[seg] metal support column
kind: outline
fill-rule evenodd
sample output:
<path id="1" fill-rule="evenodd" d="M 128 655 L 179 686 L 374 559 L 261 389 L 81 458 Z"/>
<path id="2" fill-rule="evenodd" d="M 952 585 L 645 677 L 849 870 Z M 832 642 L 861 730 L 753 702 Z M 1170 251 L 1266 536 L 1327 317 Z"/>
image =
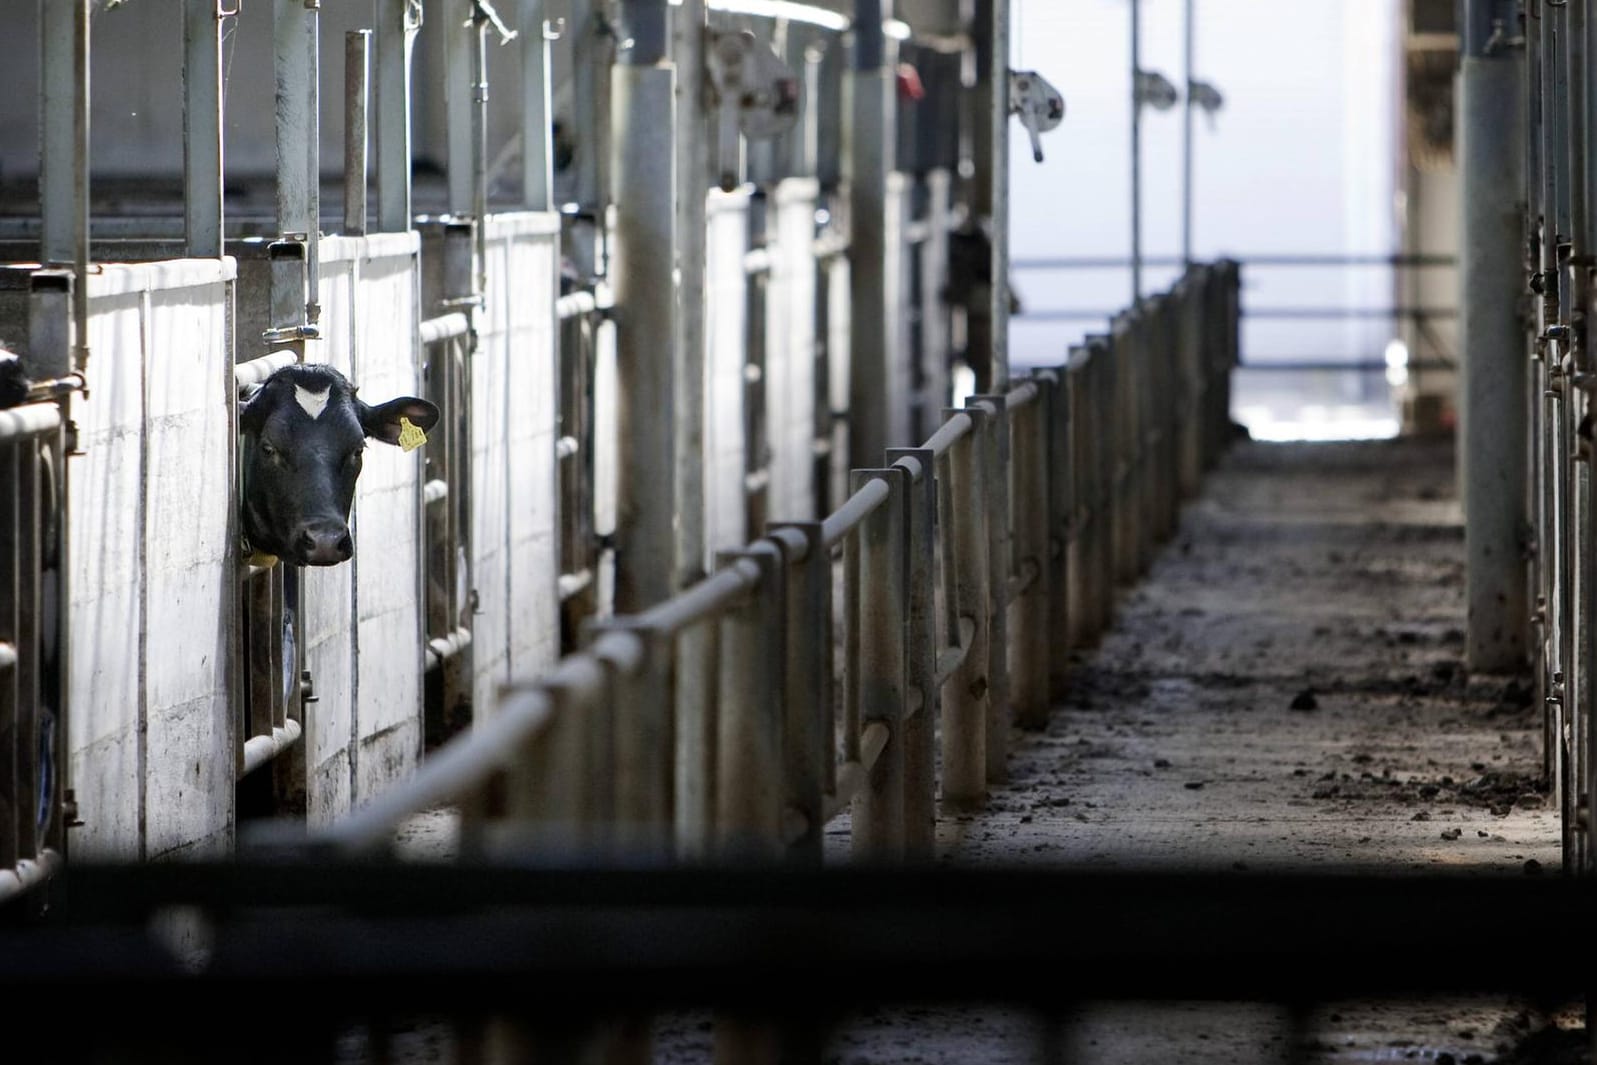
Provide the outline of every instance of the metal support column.
<path id="1" fill-rule="evenodd" d="M 224 16 L 215 0 L 184 0 L 184 72 L 185 232 L 186 254 L 191 257 L 220 257 L 223 249 L 223 160 L 221 39 Z"/>
<path id="2" fill-rule="evenodd" d="M 1142 104 L 1140 88 L 1140 14 L 1141 0 L 1130 0 L 1131 113 L 1130 124 L 1131 176 L 1130 184 L 1131 206 L 1131 260 L 1132 282 L 1131 304 L 1133 308 L 1141 301 L 1142 291 L 1141 271 L 1142 266 L 1141 213 L 1141 116 Z"/>
<path id="3" fill-rule="evenodd" d="M 352 30 L 345 33 L 345 142 L 344 179 L 344 233 L 352 235 L 364 235 L 367 230 L 368 125 L 369 77 L 371 30 Z"/>
<path id="4" fill-rule="evenodd" d="M 890 350 L 894 332 L 888 323 L 895 312 L 887 285 L 886 181 L 894 166 L 896 100 L 894 75 L 888 63 L 888 46 L 881 23 L 889 13 L 883 0 L 857 0 L 855 8 L 855 55 L 847 84 L 850 100 L 845 174 L 849 190 L 850 266 L 850 324 L 849 461 L 852 469 L 879 467 L 885 448 L 905 443 L 908 435 L 908 397 L 894 392 L 895 368 L 902 362 L 903 352 Z"/>
<path id="5" fill-rule="evenodd" d="M 1510 671 L 1523 667 L 1526 651 L 1526 582 L 1522 543 L 1525 513 L 1526 382 L 1518 294 L 1521 283 L 1520 219 L 1523 208 L 1523 155 L 1517 148 L 1525 133 L 1520 52 L 1509 48 L 1486 53 L 1493 11 L 1504 6 L 1492 0 L 1468 0 L 1461 71 L 1460 143 L 1463 219 L 1460 340 L 1463 354 L 1462 426 L 1468 601 L 1468 665 L 1474 671 Z"/>
<path id="6" fill-rule="evenodd" d="M 275 0 L 275 26 L 277 202 L 279 239 L 304 241 L 304 326 L 314 327 L 319 319 L 318 277 L 319 201 L 319 10 L 298 0 Z M 273 307 L 279 303 L 278 276 L 274 271 Z M 303 361 L 303 336 L 295 349 Z"/>
<path id="7" fill-rule="evenodd" d="M 985 305 L 972 309 L 968 360 L 975 375 L 977 393 L 1002 393 L 1008 389 L 1009 243 L 1009 42 L 1010 0 L 976 0 L 974 34 L 977 67 L 975 113 L 973 212 L 990 239 L 991 259 Z"/>
<path id="8" fill-rule="evenodd" d="M 704 575 L 706 546 L 705 515 L 705 420 L 706 196 L 711 183 L 705 98 L 704 36 L 706 31 L 704 0 L 685 0 L 674 9 L 673 56 L 677 71 L 676 183 L 677 211 L 677 262 L 680 284 L 676 345 L 678 354 L 676 403 L 677 495 L 680 523 L 677 568 L 680 585 L 685 587 Z"/>
<path id="9" fill-rule="evenodd" d="M 40 260 L 46 264 L 73 263 L 75 278 L 73 289 L 75 335 L 73 339 L 75 368 L 82 373 L 87 360 L 89 197 L 90 70 L 89 59 L 91 0 L 40 0 L 42 108 L 39 185 L 41 221 Z"/>
<path id="10" fill-rule="evenodd" d="M 612 73 L 611 158 L 617 216 L 613 258 L 620 426 L 624 426 L 619 452 L 615 603 L 617 612 L 635 612 L 665 600 L 676 590 L 677 543 L 676 408 L 676 304 L 675 65 L 664 60 L 666 0 L 638 1 L 624 9 L 628 21 L 620 37 L 633 45 L 620 52 Z"/>
<path id="11" fill-rule="evenodd" d="M 420 0 L 377 0 L 375 41 L 377 76 L 376 150 L 376 187 L 378 202 L 377 229 L 383 232 L 398 232 L 410 228 L 411 179 L 410 156 L 411 59 L 415 38 L 421 24 L 422 14 Z"/>
<path id="12" fill-rule="evenodd" d="M 544 17 L 547 0 L 520 0 L 522 80 L 521 136 L 522 140 L 522 203 L 527 210 L 548 211 L 553 208 L 551 156 L 551 92 L 549 38 Z"/>

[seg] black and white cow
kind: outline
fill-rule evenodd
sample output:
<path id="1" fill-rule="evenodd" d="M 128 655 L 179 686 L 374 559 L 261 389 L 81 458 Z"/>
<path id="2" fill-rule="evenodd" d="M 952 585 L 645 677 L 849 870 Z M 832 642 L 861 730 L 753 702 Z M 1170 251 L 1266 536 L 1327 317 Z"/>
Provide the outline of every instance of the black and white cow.
<path id="1" fill-rule="evenodd" d="M 418 397 L 401 397 L 373 406 L 356 397 L 356 388 L 339 371 L 327 365 L 293 364 L 277 371 L 240 407 L 242 523 L 247 543 L 254 552 L 276 556 L 291 565 L 334 565 L 349 559 L 354 551 L 348 521 L 366 438 L 399 445 L 405 420 L 422 433 L 436 425 L 440 411 L 431 403 Z"/>

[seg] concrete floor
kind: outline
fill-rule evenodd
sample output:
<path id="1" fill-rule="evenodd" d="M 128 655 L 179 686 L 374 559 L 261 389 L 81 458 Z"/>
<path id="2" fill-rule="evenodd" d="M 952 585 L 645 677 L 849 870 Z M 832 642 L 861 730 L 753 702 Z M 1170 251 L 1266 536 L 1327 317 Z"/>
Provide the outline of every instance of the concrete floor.
<path id="1" fill-rule="evenodd" d="M 1440 867 L 1478 875 L 1557 875 L 1560 863 L 1557 815 L 1539 785 L 1541 719 L 1521 678 L 1469 676 L 1463 665 L 1464 583 L 1463 533 L 1448 442 L 1396 441 L 1313 445 L 1242 443 L 1223 462 L 1141 584 L 1125 593 L 1115 627 L 1096 648 L 1072 651 L 1072 690 L 1041 733 L 1012 733 L 1011 781 L 993 790 L 986 810 L 939 821 L 940 859 L 951 863 L 1043 863 L 1096 868 L 1179 867 L 1237 871 L 1296 868 L 1432 871 Z M 1580 1060 L 1575 1004 L 1476 999 L 1324 1004 L 1295 1029 L 1280 1009 L 1264 1007 L 1093 1005 L 1050 1036 L 1025 1014 L 999 1010 L 864 1009 L 834 1035 L 827 1059 L 844 1065 L 1033 1062 L 1050 1042 L 1056 1059 L 1096 1063 L 1280 1061 L 1292 1044 L 1308 1048 L 1297 1061 L 1562 1062 Z M 672 1014 L 657 1022 L 657 1062 L 709 1062 L 713 1036 L 706 1014 Z M 1457 958 L 1371 957 L 1371 966 L 1468 964 L 1471 937 L 1497 934 L 1513 915 L 1482 915 L 1480 928 L 1460 928 Z M 439 826 L 417 825 L 411 842 L 425 851 L 437 848 Z M 846 822 L 829 829 L 830 852 L 846 857 Z M 1091 914 L 1060 913 L 1061 921 L 1091 921 Z"/>

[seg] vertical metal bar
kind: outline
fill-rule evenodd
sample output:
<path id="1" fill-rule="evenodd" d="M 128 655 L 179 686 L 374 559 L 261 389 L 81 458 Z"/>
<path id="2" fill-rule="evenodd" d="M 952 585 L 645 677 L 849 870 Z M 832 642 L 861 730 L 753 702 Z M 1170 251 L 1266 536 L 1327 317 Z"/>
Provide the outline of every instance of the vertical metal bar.
<path id="1" fill-rule="evenodd" d="M 371 30 L 346 30 L 345 46 L 344 231 L 352 235 L 363 235 L 367 232 L 368 112 L 368 90 Z"/>
<path id="2" fill-rule="evenodd" d="M 610 200 L 611 88 L 610 66 L 614 41 L 603 0 L 570 0 L 570 22 L 573 45 L 572 72 L 572 126 L 578 137 L 573 163 L 573 195 L 577 208 L 566 245 L 578 271 L 590 277 L 605 273 L 604 257 L 605 209 Z"/>
<path id="3" fill-rule="evenodd" d="M 10 666 L 0 665 L 0 871 L 14 867 L 19 857 L 31 857 L 20 850 L 20 829 L 28 805 L 26 791 L 19 787 L 21 763 L 28 759 L 19 728 L 23 697 L 19 676 L 21 659 L 30 652 L 21 642 L 19 628 L 21 609 L 21 567 L 27 563 L 21 552 L 19 525 L 25 515 L 19 466 L 32 444 L 28 439 L 0 442 L 0 642 L 16 652 L 17 662 Z"/>
<path id="4" fill-rule="evenodd" d="M 1139 91 L 1140 61 L 1140 16 L 1141 0 L 1130 0 L 1130 54 L 1131 76 L 1130 129 L 1131 174 L 1130 190 L 1131 202 L 1131 252 L 1132 308 L 1136 307 L 1142 300 L 1141 175 L 1141 95 Z"/>
<path id="5" fill-rule="evenodd" d="M 850 246 L 850 309 L 849 464 L 856 469 L 877 467 L 886 448 L 902 442 L 907 435 L 908 407 L 893 388 L 904 352 L 892 348 L 899 339 L 890 324 L 898 310 L 898 294 L 888 289 L 887 257 L 900 252 L 887 246 L 888 176 L 894 169 L 896 99 L 894 74 L 885 64 L 886 46 L 881 34 L 882 4 L 873 0 L 859 0 L 856 17 L 855 63 L 848 76 L 850 127 L 846 142 L 845 169 L 849 192 Z"/>
<path id="6" fill-rule="evenodd" d="M 680 286 L 676 342 L 678 361 L 676 384 L 677 509 L 680 515 L 677 568 L 679 587 L 686 587 L 704 575 L 706 551 L 705 510 L 706 198 L 710 183 L 706 128 L 704 47 L 705 23 L 704 0 L 686 0 L 674 10 L 674 60 L 677 72 L 675 148 L 676 156 L 676 240 Z"/>
<path id="7" fill-rule="evenodd" d="M 829 723 L 832 717 L 832 689 L 830 671 L 819 666 L 826 661 L 829 641 L 832 567 L 819 522 L 778 524 L 774 530 L 793 530 L 806 544 L 802 561 L 786 560 L 786 658 L 785 727 L 783 741 L 787 806 L 804 816 L 807 828 L 803 837 L 790 844 L 788 856 L 805 864 L 821 864 L 824 832 L 823 797 L 829 783 L 827 770 L 835 766 Z"/>
<path id="8" fill-rule="evenodd" d="M 739 558 L 751 558 L 761 566 L 761 581 L 748 598 L 722 615 L 720 641 L 720 686 L 716 778 L 719 848 L 723 856 L 745 860 L 773 860 L 782 857 L 782 735 L 784 727 L 779 676 L 782 642 L 777 638 L 783 616 L 778 552 L 723 553 L 720 557 L 723 566 Z"/>
<path id="9" fill-rule="evenodd" d="M 41 31 L 41 125 L 39 187 L 41 218 L 41 262 L 62 264 L 75 260 L 75 208 L 73 190 L 79 168 L 74 124 L 75 102 L 80 82 L 74 59 L 78 19 L 89 6 L 88 0 L 38 0 Z"/>
<path id="10" fill-rule="evenodd" d="M 376 134 L 377 159 L 376 186 L 378 201 L 377 227 L 382 232 L 403 232 L 411 227 L 411 58 L 415 39 L 420 27 L 422 12 L 420 0 L 376 0 L 377 105 Z"/>
<path id="11" fill-rule="evenodd" d="M 1485 36 L 1469 36 L 1473 49 L 1461 57 L 1460 160 L 1464 222 L 1461 269 L 1460 338 L 1463 361 L 1461 428 L 1466 516 L 1467 660 L 1472 670 L 1503 672 L 1519 668 L 1525 659 L 1527 605 L 1522 550 L 1526 486 L 1523 448 L 1527 437 L 1524 365 L 1520 356 L 1523 334 L 1516 293 L 1521 289 L 1521 221 L 1524 172 L 1518 144 L 1525 135 L 1522 58 L 1514 48 L 1485 54 Z M 1469 0 L 1469 19 L 1495 6 L 1490 0 Z"/>
<path id="12" fill-rule="evenodd" d="M 273 626 L 276 573 L 275 569 L 246 580 L 244 604 L 249 671 L 246 688 L 246 709 L 242 739 L 271 734 L 276 704 L 281 701 L 283 688 L 282 633 L 281 625 Z M 240 773 L 243 765 L 242 743 L 237 751 Z"/>
<path id="13" fill-rule="evenodd" d="M 904 776 L 904 851 L 906 859 L 925 860 L 934 856 L 936 809 L 935 723 L 939 712 L 939 692 L 936 684 L 937 658 L 935 600 L 935 523 L 938 503 L 934 451 L 923 449 L 889 449 L 887 459 L 894 464 L 906 459 L 919 467 L 914 476 L 906 475 L 907 567 L 906 692 L 919 698 L 919 704 L 906 718 L 903 726 Z"/>
<path id="14" fill-rule="evenodd" d="M 1009 375 L 1007 340 L 1009 306 L 1008 251 L 1009 36 L 1010 0 L 976 0 L 974 10 L 974 40 L 976 63 L 973 212 L 978 222 L 985 222 L 991 243 L 990 282 L 984 306 L 972 312 L 970 359 L 976 378 L 976 392 L 987 394 L 1007 391 Z"/>
<path id="15" fill-rule="evenodd" d="M 988 666 L 989 694 L 987 708 L 986 776 L 989 784 L 1007 781 L 1007 757 L 1011 709 L 1011 688 L 1009 672 L 1009 584 L 1013 569 L 1012 560 L 1013 538 L 1009 476 L 1010 465 L 1009 416 L 1004 395 L 977 395 L 971 396 L 971 404 L 987 404 L 994 412 L 983 427 L 987 435 L 983 452 L 984 476 L 989 486 L 986 512 L 988 543 L 989 643 Z"/>
<path id="16" fill-rule="evenodd" d="M 613 264 L 620 424 L 626 426 L 619 457 L 614 606 L 618 612 L 635 612 L 667 599 L 676 589 L 677 562 L 676 361 L 674 350 L 661 356 L 662 342 L 675 349 L 677 297 L 674 270 L 676 246 L 675 157 L 675 68 L 669 63 L 637 66 L 622 62 L 612 70 L 612 152 L 617 210 Z"/>
<path id="17" fill-rule="evenodd" d="M 638 661 L 635 665 L 615 656 L 599 656 L 611 672 L 612 701 L 618 712 L 615 719 L 616 757 L 615 789 L 616 841 L 619 856 L 626 861 L 658 862 L 672 854 L 673 797 L 670 764 L 661 754 L 673 748 L 672 710 L 674 701 L 669 643 L 660 633 L 640 628 L 631 633 L 637 642 Z M 612 631 L 625 631 L 624 622 Z"/>
<path id="18" fill-rule="evenodd" d="M 946 681 L 942 695 L 942 801 L 945 809 L 963 809 L 977 806 L 985 799 L 987 786 L 987 719 L 990 694 L 989 671 L 990 614 L 987 608 L 991 570 L 988 562 L 989 544 L 984 525 L 991 507 L 985 471 L 988 434 L 986 408 L 976 407 L 965 411 L 973 422 L 972 431 L 954 444 L 949 453 L 952 480 L 939 490 L 953 519 L 943 545 L 945 559 L 954 558 L 956 618 L 952 633 L 958 639 L 958 618 L 970 618 L 973 635 L 960 665 Z"/>
<path id="19" fill-rule="evenodd" d="M 14 646 L 18 653 L 14 671 L 16 699 L 14 723 L 17 758 L 15 776 L 17 849 L 21 858 L 37 858 L 39 851 L 39 827 L 36 816 L 42 773 L 38 758 L 40 722 L 41 549 L 41 503 L 38 437 L 28 436 L 13 445 L 15 515 L 13 556 L 16 567 Z"/>
<path id="20" fill-rule="evenodd" d="M 1050 478 L 1046 397 L 1053 387 L 1047 379 L 1033 374 L 1040 396 L 1011 417 L 1013 442 L 1012 485 L 1015 570 L 1020 577 L 1032 573 L 1031 582 L 1015 604 L 1010 660 L 1014 679 L 1012 699 L 1018 725 L 1036 731 L 1047 725 L 1050 707 L 1050 599 L 1054 593 L 1050 552 Z"/>
<path id="21" fill-rule="evenodd" d="M 842 730 L 841 757 L 844 762 L 858 762 L 860 757 L 860 736 L 862 720 L 860 682 L 862 633 L 861 618 L 862 584 L 862 550 L 860 534 L 856 531 L 847 535 L 844 540 L 843 565 L 843 663 L 840 675 L 842 690 Z"/>
<path id="22" fill-rule="evenodd" d="M 1052 382 L 1046 396 L 1044 439 L 1047 450 L 1049 515 L 1047 530 L 1050 574 L 1047 623 L 1053 646 L 1044 652 L 1048 667 L 1048 690 L 1052 699 L 1061 699 L 1068 689 L 1070 671 L 1067 651 L 1071 649 L 1074 620 L 1070 590 L 1078 575 L 1071 562 L 1075 500 L 1074 458 L 1071 437 L 1073 426 L 1069 397 L 1071 370 L 1068 362 L 1049 372 Z"/>
<path id="23" fill-rule="evenodd" d="M 221 47 L 223 19 L 217 0 L 184 0 L 184 92 L 185 214 L 186 253 L 191 257 L 219 257 L 223 248 L 223 189 L 222 68 Z"/>
<path id="24" fill-rule="evenodd" d="M 553 209 L 552 161 L 550 147 L 552 114 L 551 110 L 550 43 L 545 21 L 546 0 L 520 0 L 520 34 L 522 69 L 521 93 L 522 181 L 522 203 L 527 210 L 546 211 Z"/>
<path id="25" fill-rule="evenodd" d="M 447 157 L 446 166 L 449 212 L 457 216 L 473 215 L 476 203 L 473 169 L 478 119 L 473 99 L 477 51 L 484 31 L 477 21 L 474 0 L 444 0 L 445 38 L 445 103 L 447 118 Z"/>
<path id="26" fill-rule="evenodd" d="M 852 488 L 857 491 L 872 480 L 885 480 L 889 486 L 888 500 L 865 520 L 857 535 L 862 539 L 860 616 L 861 642 L 860 671 L 857 680 L 863 725 L 885 724 L 889 737 L 864 786 L 854 799 L 852 815 L 852 853 L 857 859 L 895 861 L 904 857 L 906 661 L 908 568 L 907 473 L 899 468 L 854 471 Z"/>
<path id="27" fill-rule="evenodd" d="M 691 625 L 678 636 L 676 654 L 676 678 L 675 780 L 674 801 L 677 854 L 685 860 L 704 859 L 710 855 L 715 829 L 715 811 L 718 805 L 716 783 L 718 720 L 718 622 L 712 620 Z"/>
<path id="28" fill-rule="evenodd" d="M 275 0 L 276 135 L 278 232 L 282 240 L 272 246 L 272 327 L 291 330 L 304 325 L 314 325 L 317 319 L 317 234 L 319 209 L 317 128 L 315 82 L 317 75 L 306 39 L 314 36 L 317 14 L 300 0 Z M 277 256 L 284 241 L 303 242 L 297 257 L 300 274 L 281 268 L 292 255 Z M 292 343 L 301 361 L 305 354 L 303 332 Z"/>
<path id="29" fill-rule="evenodd" d="M 1182 257 L 1184 265 L 1189 266 L 1193 263 L 1192 252 L 1193 153 L 1193 112 L 1194 108 L 1191 89 L 1194 77 L 1195 25 L 1195 0 L 1185 0 L 1184 27 L 1184 110 L 1182 204 Z"/>

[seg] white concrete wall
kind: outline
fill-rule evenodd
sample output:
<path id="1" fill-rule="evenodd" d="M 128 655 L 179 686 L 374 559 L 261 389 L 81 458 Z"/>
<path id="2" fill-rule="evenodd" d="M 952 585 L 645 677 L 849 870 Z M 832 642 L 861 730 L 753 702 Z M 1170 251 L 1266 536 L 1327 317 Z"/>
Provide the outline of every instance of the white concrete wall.
<path id="1" fill-rule="evenodd" d="M 236 264 L 227 259 L 102 266 L 90 279 L 88 397 L 73 403 L 83 455 L 71 460 L 71 711 L 68 736 L 72 778 L 84 826 L 74 830 L 73 851 L 80 857 L 126 859 L 225 853 L 232 841 L 236 736 L 228 685 L 228 636 L 234 597 L 232 343 L 228 333 Z"/>
<path id="2" fill-rule="evenodd" d="M 726 193 L 712 190 L 707 201 L 706 268 L 706 329 L 705 504 L 706 566 L 713 569 L 715 551 L 743 547 L 748 541 L 744 479 L 746 459 L 744 404 L 747 317 L 746 279 L 742 263 L 749 243 L 749 197 L 745 191 Z"/>
<path id="3" fill-rule="evenodd" d="M 422 746 L 423 601 L 421 587 L 421 493 L 425 454 L 369 441 L 351 515 L 356 556 L 347 564 L 305 569 L 303 612 L 307 662 L 319 700 L 306 709 L 309 822 L 324 824 L 414 771 Z M 320 244 L 321 341 L 309 349 L 306 360 L 333 365 L 351 379 L 369 404 L 423 392 L 417 346 L 419 236 L 411 232 L 324 240 Z"/>
<path id="4" fill-rule="evenodd" d="M 474 702 L 479 714 L 490 714 L 501 682 L 540 674 L 557 660 L 559 651 L 559 553 L 556 463 L 558 358 L 554 300 L 558 292 L 559 216 L 531 212 L 490 216 L 486 228 L 488 289 L 471 366 L 472 583 L 480 601 L 473 622 Z"/>
<path id="5" fill-rule="evenodd" d="M 815 329 L 816 266 L 813 250 L 818 183 L 814 179 L 798 178 L 783 181 L 772 191 L 769 224 L 772 267 L 767 289 L 766 322 L 766 404 L 769 441 L 772 450 L 768 514 L 773 521 L 808 520 L 814 517 Z"/>

